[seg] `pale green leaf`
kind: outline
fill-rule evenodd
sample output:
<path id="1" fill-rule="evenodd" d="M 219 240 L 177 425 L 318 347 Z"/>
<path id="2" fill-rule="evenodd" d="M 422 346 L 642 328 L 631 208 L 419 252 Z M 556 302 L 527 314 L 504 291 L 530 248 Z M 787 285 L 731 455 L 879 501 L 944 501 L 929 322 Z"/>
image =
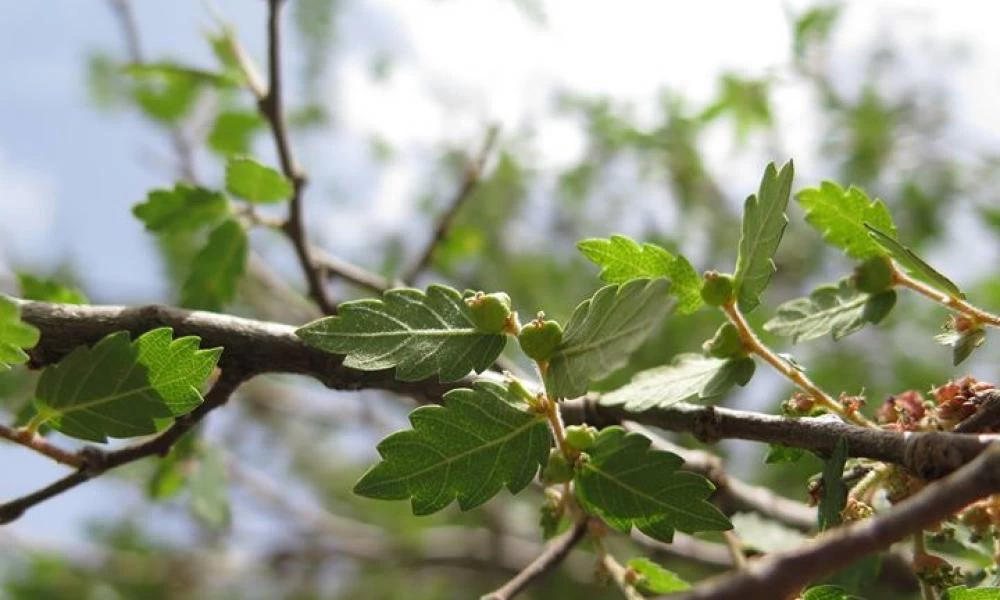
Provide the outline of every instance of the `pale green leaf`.
<path id="1" fill-rule="evenodd" d="M 545 416 L 530 412 L 502 386 L 482 381 L 474 384 L 473 389 L 457 389 L 444 394 L 444 406 L 423 406 L 409 414 L 413 429 L 391 434 L 377 446 L 383 460 L 368 471 L 355 486 L 354 492 L 367 497 L 390 500 L 410 499 L 414 514 L 427 515 L 443 509 L 457 498 L 461 510 L 467 510 L 479 506 L 494 496 L 505 486 L 513 493 L 519 492 L 531 482 L 549 454 L 551 439 Z"/>
<path id="2" fill-rule="evenodd" d="M 978 326 L 959 332 L 949 329 L 935 336 L 935 340 L 942 344 L 953 348 L 953 365 L 957 366 L 964 361 L 978 348 L 985 342 L 986 334 L 985 327 Z"/>
<path id="3" fill-rule="evenodd" d="M 156 463 L 155 469 L 147 482 L 146 489 L 148 497 L 154 500 L 164 500 L 175 496 L 184 486 L 187 482 L 191 473 L 190 464 L 194 456 L 198 437 L 195 430 L 184 435 L 172 446 L 168 455 Z"/>
<path id="4" fill-rule="evenodd" d="M 23 350 L 33 348 L 38 342 L 41 335 L 38 329 L 31 325 L 22 321 L 20 317 L 20 308 L 15 302 L 6 296 L 0 294 L 0 372 L 8 370 L 14 365 L 25 363 L 29 357 Z"/>
<path id="5" fill-rule="evenodd" d="M 820 500 L 818 514 L 818 522 L 821 532 L 840 525 L 842 521 L 841 513 L 846 505 L 848 490 L 842 479 L 845 464 L 848 457 L 848 447 L 844 437 L 839 438 L 831 455 L 824 463 L 822 474 L 822 494 Z"/>
<path id="6" fill-rule="evenodd" d="M 590 459 L 579 466 L 574 480 L 577 499 L 587 512 L 598 516 L 613 528 L 626 533 L 634 526 L 652 537 L 666 541 L 671 540 L 674 529 L 689 532 L 729 530 L 732 524 L 707 499 L 715 488 L 706 478 L 691 472 L 678 470 L 684 461 L 675 454 L 650 449 L 650 440 L 642 435 L 630 433 L 619 427 L 609 427 L 599 432 L 596 442 L 587 450 Z"/>
<path id="7" fill-rule="evenodd" d="M 39 278 L 27 273 L 18 273 L 17 278 L 20 286 L 22 299 L 67 304 L 88 304 L 88 299 L 81 291 L 52 280 Z"/>
<path id="8" fill-rule="evenodd" d="M 600 397 L 599 403 L 605 405 L 623 405 L 625 409 L 631 412 L 641 412 L 656 407 L 665 407 L 700 397 L 707 384 L 713 380 L 727 363 L 726 359 L 713 358 L 691 353 L 677 356 L 671 364 L 658 367 L 638 373 L 631 382 Z"/>
<path id="9" fill-rule="evenodd" d="M 162 233 L 176 233 L 193 231 L 215 224 L 228 210 L 228 202 L 221 193 L 184 183 L 177 183 L 173 189 L 158 189 L 149 191 L 146 202 L 133 206 L 133 214 L 142 221 L 148 231 Z"/>
<path id="10" fill-rule="evenodd" d="M 736 536 L 742 541 L 743 545 L 765 553 L 776 552 L 793 549 L 805 543 L 808 538 L 801 532 L 774 520 L 762 517 L 759 513 L 749 512 L 738 512 L 730 516 Z"/>
<path id="11" fill-rule="evenodd" d="M 628 561 L 626 566 L 641 576 L 634 585 L 641 591 L 648 594 L 663 594 L 687 590 L 691 588 L 689 583 L 682 579 L 675 573 L 664 568 L 648 558 L 640 557 Z"/>
<path id="12" fill-rule="evenodd" d="M 769 444 L 767 453 L 764 459 L 764 464 L 774 464 L 790 462 L 792 463 L 797 462 L 804 456 L 805 451 L 799 448 L 789 447 L 778 444 Z"/>
<path id="13" fill-rule="evenodd" d="M 234 195 L 254 203 L 275 203 L 289 199 L 293 192 L 293 185 L 283 174 L 272 168 L 264 165 L 249 157 L 243 156 L 233 156 L 227 162 L 225 180 L 227 191 Z"/>
<path id="14" fill-rule="evenodd" d="M 585 394 L 589 382 L 605 376 L 625 365 L 630 354 L 655 332 L 670 307 L 667 296 L 669 284 L 665 279 L 633 279 L 620 286 L 613 285 L 601 288 L 594 296 L 578 305 L 566 327 L 562 343 L 551 358 L 545 380 L 547 390 L 554 398 L 571 398 Z"/>
<path id="15" fill-rule="evenodd" d="M 778 171 L 772 162 L 766 168 L 757 194 L 749 196 L 745 202 L 738 256 L 734 276 L 734 283 L 740 308 L 745 312 L 750 312 L 759 305 L 760 296 L 767 286 L 772 275 L 776 270 L 773 259 L 788 221 L 785 211 L 788 203 L 794 171 L 793 164 L 791 160 Z"/>
<path id="16" fill-rule="evenodd" d="M 227 472 L 223 454 L 217 447 L 202 445 L 197 450 L 198 459 L 189 478 L 190 502 L 191 512 L 198 520 L 215 529 L 227 529 L 232 521 L 228 495 Z"/>
<path id="17" fill-rule="evenodd" d="M 218 74 L 191 68 L 168 62 L 153 63 L 133 64 L 123 67 L 122 72 L 134 80 L 132 95 L 137 104 L 146 115 L 153 119 L 166 123 L 174 123 L 191 110 L 200 92 L 204 87 L 227 88 L 238 83 L 226 74 Z"/>
<path id="18" fill-rule="evenodd" d="M 235 297 L 236 286 L 244 272 L 249 247 L 246 232 L 236 220 L 228 219 L 212 231 L 206 244 L 195 257 L 189 274 L 183 285 L 181 295 L 181 303 L 184 307 L 219 311 Z"/>
<path id="19" fill-rule="evenodd" d="M 158 430 L 154 419 L 175 417 L 188 412 L 202 402 L 200 389 L 213 370 L 221 353 L 221 348 L 200 350 L 198 337 L 173 338 L 170 328 L 160 328 L 148 332 L 131 342 L 127 331 L 108 335 L 92 347 L 78 347 L 60 362 L 45 369 L 38 381 L 35 397 L 36 424 L 46 424 L 69 436 L 104 443 L 108 437 L 121 438 L 151 434 Z"/>
<path id="20" fill-rule="evenodd" d="M 817 188 L 808 188 L 801 191 L 796 195 L 796 199 L 805 211 L 807 221 L 823 235 L 824 240 L 844 250 L 847 255 L 859 260 L 865 260 L 872 257 L 886 255 L 887 251 L 870 238 L 864 223 L 869 223 L 893 237 L 896 237 L 896 228 L 885 205 L 877 199 L 871 202 L 863 190 L 852 186 L 845 190 L 833 182 L 825 181 Z"/>
<path id="21" fill-rule="evenodd" d="M 948 588 L 945 593 L 945 600 L 1000 600 L 1000 588 L 991 587 L 989 588 L 969 588 L 963 585 Z"/>
<path id="22" fill-rule="evenodd" d="M 258 112 L 249 110 L 232 110 L 221 113 L 217 116 L 213 127 L 206 140 L 209 147 L 213 150 L 223 155 L 238 154 L 245 154 L 250 152 L 254 135 L 265 126 L 265 122 Z"/>
<path id="23" fill-rule="evenodd" d="M 865 224 L 871 238 L 888 252 L 890 256 L 902 265 L 910 275 L 929 284 L 953 297 L 964 298 L 963 294 L 956 284 L 932 267 L 907 247 L 894 238 L 870 224 Z"/>
<path id="24" fill-rule="evenodd" d="M 791 337 L 793 343 L 818 338 L 832 332 L 833 340 L 839 340 L 862 329 L 868 322 L 865 315 L 866 304 L 871 296 L 858 290 L 845 278 L 836 285 L 825 285 L 815 289 L 808 297 L 794 299 L 781 305 L 777 310 L 777 314 L 762 326 L 765 330 L 782 336 Z"/>
<path id="25" fill-rule="evenodd" d="M 346 355 L 344 366 L 368 371 L 395 368 L 397 378 L 408 381 L 424 379 L 437 373 L 442 381 L 457 381 L 473 371 L 481 372 L 493 364 L 507 342 L 504 335 L 483 333 L 473 325 L 467 306 L 458 292 L 445 286 L 431 285 L 425 294 L 419 290 L 403 288 L 386 291 L 381 299 L 367 299 L 345 302 L 338 307 L 340 314 L 313 322 L 299 329 L 296 334 L 310 344 L 328 352 Z"/>

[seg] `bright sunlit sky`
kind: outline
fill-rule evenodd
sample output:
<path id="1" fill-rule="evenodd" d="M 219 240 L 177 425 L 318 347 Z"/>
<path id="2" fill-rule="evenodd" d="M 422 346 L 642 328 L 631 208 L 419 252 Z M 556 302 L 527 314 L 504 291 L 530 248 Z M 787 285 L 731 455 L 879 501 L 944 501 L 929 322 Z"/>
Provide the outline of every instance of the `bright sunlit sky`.
<path id="1" fill-rule="evenodd" d="M 340 50 L 325 84 L 338 128 L 329 135 L 312 135 L 299 142 L 300 158 L 313 177 L 306 204 L 348 198 L 350 206 L 366 208 L 358 215 L 313 210 L 312 229 L 338 253 L 364 260 L 367 241 L 406 226 L 442 139 L 474 149 L 488 123 L 498 121 L 505 131 L 519 131 L 527 122 L 535 125 L 534 143 L 543 169 L 564 167 L 580 157 L 583 139 L 574 122 L 549 118 L 554 91 L 566 89 L 633 102 L 639 114 L 652 106 L 663 87 L 680 92 L 697 105 L 712 97 L 719 71 L 730 70 L 749 75 L 780 73 L 791 52 L 787 12 L 798 12 L 807 3 L 768 1 L 551 0 L 545 3 L 546 25 L 532 22 L 509 0 L 342 0 L 346 7 L 339 25 Z M 85 79 L 86 53 L 100 48 L 124 55 L 120 32 L 108 6 L 100 0 L 42 1 L 2 3 L 0 13 L 0 291 L 8 291 L 12 269 L 26 267 L 44 271 L 66 261 L 77 267 L 92 300 L 130 304 L 167 297 L 167 292 L 150 238 L 129 212 L 149 188 L 172 183 L 171 153 L 163 135 L 134 115 L 102 114 L 89 103 Z M 901 0 L 851 3 L 834 41 L 848 90 L 853 82 L 847 76 L 876 38 L 891 33 L 909 51 L 961 41 L 970 54 L 958 69 L 934 72 L 930 59 L 914 56 L 910 68 L 951 84 L 958 121 L 955 134 L 995 150 L 1000 144 L 1000 40 L 995 31 L 1000 9 L 976 0 L 946 3 Z M 213 60 L 201 35 L 213 22 L 198 0 L 139 0 L 134 3 L 147 58 L 170 58 L 211 69 Z M 40 506 L 14 525 L 15 529 L 60 537 L 83 516 L 116 509 L 106 498 L 135 502 L 117 485 L 97 482 Z M 777 95 L 784 146 L 796 160 L 799 183 L 814 181 L 832 172 L 806 150 L 815 135 L 802 91 L 786 90 Z M 56 478 L 61 470 L 24 452 L 0 446 L 0 498 L 18 495 Z M 218 0 L 218 7 L 259 62 L 264 57 L 264 1 Z M 721 179 L 739 197 L 754 188 L 763 161 L 752 151 L 741 159 L 728 132 L 713 139 L 706 153 L 738 167 Z M 381 167 L 371 155 L 370 140 L 376 133 L 396 149 L 396 160 Z M 388 80 L 374 81 L 370 65 L 382 55 L 394 61 Z M 295 83 L 298 57 L 291 52 L 288 80 Z M 204 156 L 203 172 L 211 178 L 219 173 Z M 271 157 L 269 140 L 261 140 L 260 155 Z"/>

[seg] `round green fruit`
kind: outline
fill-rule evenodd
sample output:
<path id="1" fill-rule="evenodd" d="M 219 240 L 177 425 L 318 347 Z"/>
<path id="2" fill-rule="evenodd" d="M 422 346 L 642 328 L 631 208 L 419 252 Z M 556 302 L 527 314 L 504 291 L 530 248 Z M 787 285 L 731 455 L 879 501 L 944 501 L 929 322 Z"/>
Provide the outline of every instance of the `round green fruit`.
<path id="1" fill-rule="evenodd" d="M 568 445 L 576 450 L 583 452 L 590 448 L 596 440 L 597 431 L 594 427 L 587 425 L 571 425 L 566 428 L 565 433 L 565 439 Z"/>
<path id="2" fill-rule="evenodd" d="M 503 332 L 512 313 L 511 308 L 511 298 L 503 292 L 487 294 L 478 291 L 476 294 L 465 299 L 471 319 L 476 327 L 481 331 L 494 334 Z"/>
<path id="3" fill-rule="evenodd" d="M 542 480 L 547 483 L 564 483 L 573 479 L 573 467 L 559 449 L 553 448 L 550 453 L 548 460 L 542 474 Z"/>
<path id="4" fill-rule="evenodd" d="M 732 323 L 726 322 L 718 329 L 711 340 L 706 341 L 703 345 L 704 352 L 709 356 L 720 358 L 728 358 L 740 355 L 745 355 L 745 351 L 737 329 Z"/>
<path id="5" fill-rule="evenodd" d="M 521 328 L 518 338 L 521 349 L 527 356 L 536 361 L 544 361 L 550 358 L 562 342 L 563 330 L 557 321 L 536 319 Z"/>
<path id="6" fill-rule="evenodd" d="M 734 288 L 734 282 L 732 276 L 725 274 L 720 274 L 714 271 L 705 272 L 703 285 L 701 289 L 701 296 L 705 303 L 711 306 L 722 306 L 733 298 Z"/>
<path id="7" fill-rule="evenodd" d="M 893 278 L 892 267 L 887 258 L 879 256 L 869 259 L 855 269 L 854 276 L 854 280 L 857 290 L 871 294 L 877 294 L 889 289 L 893 286 Z"/>

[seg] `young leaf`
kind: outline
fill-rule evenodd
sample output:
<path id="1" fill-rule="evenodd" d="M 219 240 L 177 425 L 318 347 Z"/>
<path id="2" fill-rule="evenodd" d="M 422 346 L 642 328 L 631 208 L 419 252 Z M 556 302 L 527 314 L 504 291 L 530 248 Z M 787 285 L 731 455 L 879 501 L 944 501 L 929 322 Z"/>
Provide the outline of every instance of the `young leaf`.
<path id="1" fill-rule="evenodd" d="M 662 567 L 648 558 L 641 557 L 632 559 L 627 562 L 627 567 L 641 576 L 636 582 L 636 587 L 642 592 L 648 594 L 665 594 L 687 590 L 691 588 L 690 584 L 680 578 L 677 574 Z"/>
<path id="2" fill-rule="evenodd" d="M 344 366 L 364 370 L 378 370 L 396 367 L 396 378 L 407 381 L 421 380 L 437 373 L 442 381 L 457 381 L 473 371 L 481 372 L 491 365 L 504 348 L 507 336 L 481 332 L 472 322 L 468 307 L 457 290 L 432 284 L 425 293 L 414 289 L 396 289 L 385 292 L 382 299 L 367 299 L 345 302 L 339 305 L 339 315 L 314 321 L 295 332 L 308 343 L 328 352 L 346 355 Z"/>
<path id="3" fill-rule="evenodd" d="M 944 345 L 953 347 L 953 365 L 956 366 L 963 362 L 979 347 L 985 342 L 986 334 L 985 328 L 981 326 L 977 326 L 961 332 L 950 329 L 935 336 L 935 340 Z"/>
<path id="4" fill-rule="evenodd" d="M 528 412 L 503 386 L 487 382 L 476 382 L 471 389 L 455 389 L 444 395 L 444 406 L 422 406 L 409 414 L 413 429 L 394 433 L 377 445 L 382 461 L 368 470 L 354 488 L 356 494 L 372 498 L 391 500 L 410 499 L 414 515 L 427 515 L 443 509 L 457 498 L 460 508 L 465 511 L 486 502 L 506 486 L 511 493 L 517 493 L 531 482 L 549 454 L 551 439 L 545 418 L 540 414 Z"/>
<path id="5" fill-rule="evenodd" d="M 202 88 L 206 86 L 221 88 L 229 87 L 237 83 L 225 75 L 198 70 L 167 62 L 128 65 L 121 71 L 135 80 L 132 95 L 140 109 L 150 118 L 166 123 L 173 123 L 185 115 L 193 106 Z"/>
<path id="6" fill-rule="evenodd" d="M 181 294 L 181 304 L 186 307 L 218 311 L 235 297 L 237 283 L 243 274 L 248 252 L 248 239 L 245 231 L 238 221 L 228 219 L 212 231 L 206 244 L 198 253 L 193 262 L 192 269 L 184 283 Z"/>
<path id="7" fill-rule="evenodd" d="M 17 277 L 21 290 L 21 297 L 28 300 L 68 304 L 87 304 L 89 299 L 79 290 L 61 284 L 52 280 L 41 279 L 27 273 L 18 273 Z"/>
<path id="8" fill-rule="evenodd" d="M 969 588 L 963 585 L 948 588 L 945 593 L 944 600 L 1000 600 L 1000 589 L 996 588 Z"/>
<path id="9" fill-rule="evenodd" d="M 222 348 L 200 350 L 198 337 L 173 338 L 169 327 L 148 331 L 133 342 L 125 331 L 108 335 L 92 347 L 78 347 L 60 362 L 45 369 L 38 381 L 35 399 L 38 423 L 44 423 L 69 436 L 104 443 L 108 437 L 121 438 L 151 434 L 157 430 L 154 419 L 175 417 L 188 412 L 203 401 L 199 390 L 214 368 Z"/>
<path id="10" fill-rule="evenodd" d="M 859 291 L 852 285 L 849 279 L 843 279 L 836 285 L 825 285 L 815 289 L 808 297 L 794 299 L 779 306 L 777 314 L 762 326 L 765 330 L 782 336 L 791 337 L 793 343 L 818 338 L 832 332 L 834 340 L 838 340 L 860 330 L 866 325 L 865 310 L 869 295 Z"/>
<path id="11" fill-rule="evenodd" d="M 804 455 L 805 451 L 799 448 L 789 447 L 777 444 L 769 444 L 767 453 L 764 459 L 764 464 L 773 464 L 791 462 L 798 462 Z"/>
<path id="12" fill-rule="evenodd" d="M 194 231 L 204 227 L 212 225 L 228 211 L 228 202 L 221 193 L 184 183 L 177 183 L 173 189 L 157 189 L 148 193 L 146 202 L 134 206 L 132 210 L 134 215 L 143 222 L 147 231 L 162 233 L 174 233 Z"/>
<path id="13" fill-rule="evenodd" d="M 254 134 L 266 125 L 259 112 L 247 110 L 235 110 L 220 113 L 216 119 L 212 129 L 206 140 L 211 149 L 223 155 L 238 154 L 247 154 L 251 149 Z"/>
<path id="14" fill-rule="evenodd" d="M 25 363 L 29 358 L 23 349 L 29 349 L 36 345 L 40 337 L 39 329 L 20 320 L 20 308 L 15 302 L 0 293 L 0 372 L 9 370 L 12 365 Z"/>
<path id="15" fill-rule="evenodd" d="M 872 257 L 885 255 L 887 251 L 869 237 L 865 223 L 869 223 L 893 237 L 896 237 L 896 228 L 885 205 L 877 199 L 871 202 L 863 190 L 852 186 L 845 190 L 833 182 L 825 181 L 817 188 L 804 189 L 797 194 L 796 199 L 805 211 L 805 220 L 821 233 L 827 242 L 843 249 L 848 256 L 860 260 L 865 260 Z"/>
<path id="16" fill-rule="evenodd" d="M 605 405 L 623 405 L 626 410 L 633 412 L 641 412 L 656 407 L 668 407 L 677 403 L 704 397 L 703 392 L 708 384 L 720 373 L 729 360 L 709 357 L 691 353 L 678 355 L 671 364 L 658 367 L 638 373 L 631 382 L 600 397 L 599 403 Z"/>
<path id="17" fill-rule="evenodd" d="M 172 497 L 178 493 L 188 481 L 191 469 L 189 463 L 194 459 L 198 438 L 196 430 L 183 435 L 172 447 L 168 455 L 161 460 L 156 462 L 155 470 L 147 482 L 146 489 L 148 497 L 153 500 L 164 500 Z"/>
<path id="18" fill-rule="evenodd" d="M 605 282 L 615 284 L 624 283 L 632 279 L 665 277 L 671 280 L 671 292 L 678 297 L 677 312 L 681 314 L 691 314 L 697 311 L 703 303 L 700 296 L 701 278 L 684 256 L 675 256 L 660 246 L 650 243 L 639 244 L 626 236 L 613 235 L 608 239 L 589 239 L 581 241 L 577 246 L 583 255 L 602 268 L 598 276 Z"/>
<path id="19" fill-rule="evenodd" d="M 231 522 L 231 513 L 229 503 L 225 461 L 219 448 L 202 445 L 197 450 L 198 459 L 189 479 L 189 486 L 191 497 L 190 510 L 196 518 L 216 530 L 228 528 Z"/>
<path id="20" fill-rule="evenodd" d="M 888 252 L 890 256 L 906 268 L 907 272 L 914 277 L 921 280 L 954 297 L 964 298 L 964 295 L 955 283 L 929 265 L 911 250 L 889 235 L 868 223 L 864 223 L 871 238 Z"/>
<path id="21" fill-rule="evenodd" d="M 227 163 L 225 177 L 226 189 L 229 193 L 254 203 L 274 203 L 286 200 L 293 194 L 293 188 L 291 182 L 283 175 L 277 171 L 260 163 L 249 157 L 243 156 L 229 158 Z"/>
<path id="22" fill-rule="evenodd" d="M 788 203 L 794 170 L 791 160 L 778 171 L 772 162 L 765 170 L 758 193 L 748 197 L 745 202 L 738 256 L 734 276 L 740 309 L 748 313 L 758 306 L 760 297 L 776 268 L 773 261 L 773 256 L 777 249 L 788 221 L 785 211 Z"/>
<path id="23" fill-rule="evenodd" d="M 687 532 L 728 530 L 733 526 L 707 499 L 715 487 L 702 476 L 677 469 L 684 463 L 681 458 L 668 452 L 649 450 L 650 440 L 642 435 L 630 433 L 619 427 L 610 427 L 602 430 L 588 452 L 590 459 L 578 466 L 575 478 L 576 497 L 586 511 L 599 517 L 612 527 L 626 533 L 634 526 L 652 537 L 669 542 L 675 529 Z"/>
<path id="24" fill-rule="evenodd" d="M 818 522 L 821 532 L 840 525 L 842 521 L 841 513 L 846 505 L 848 490 L 842 480 L 843 472 L 848 455 L 847 441 L 842 437 L 839 438 L 831 455 L 824 463 L 822 474 L 822 494 L 819 505 L 818 516 Z"/>
<path id="25" fill-rule="evenodd" d="M 562 343 L 550 360 L 545 383 L 550 394 L 558 398 L 576 397 L 585 393 L 589 382 L 608 375 L 625 364 L 630 354 L 642 344 L 656 329 L 668 311 L 667 292 L 669 285 L 665 279 L 634 279 L 620 286 L 613 285 L 602 288 L 591 298 L 577 306 L 565 330 Z"/>

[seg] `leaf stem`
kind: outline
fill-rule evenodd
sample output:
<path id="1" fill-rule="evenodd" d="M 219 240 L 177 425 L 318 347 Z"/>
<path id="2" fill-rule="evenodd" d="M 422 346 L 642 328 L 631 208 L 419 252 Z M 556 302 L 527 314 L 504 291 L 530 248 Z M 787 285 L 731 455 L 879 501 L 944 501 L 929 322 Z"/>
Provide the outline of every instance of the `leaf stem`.
<path id="1" fill-rule="evenodd" d="M 746 556 L 743 551 L 742 547 L 742 543 L 738 536 L 731 530 L 723 532 L 725 544 L 733 560 L 734 567 L 738 570 L 743 570 L 747 568 L 748 564 Z"/>
<path id="2" fill-rule="evenodd" d="M 578 453 L 566 442 L 564 426 L 561 413 L 556 403 L 546 395 L 542 399 L 544 411 L 560 450 L 567 459 L 574 459 Z"/>
<path id="3" fill-rule="evenodd" d="M 760 357 L 782 375 L 791 381 L 808 394 L 818 403 L 829 411 L 848 421 L 863 427 L 874 428 L 875 424 L 859 413 L 847 411 L 831 396 L 824 391 L 803 373 L 784 360 L 763 344 L 754 332 L 737 306 L 735 299 L 731 299 L 722 306 L 724 313 L 737 329 L 744 346 L 747 351 Z"/>
<path id="4" fill-rule="evenodd" d="M 21 445 L 50 458 L 58 463 L 77 468 L 81 467 L 85 463 L 78 454 L 66 451 L 54 445 L 35 433 L 37 428 L 31 428 L 31 422 L 27 427 L 16 429 L 0 424 L 0 437 Z M 32 423 L 38 419 L 37 414 Z"/>
<path id="5" fill-rule="evenodd" d="M 643 597 L 635 588 L 630 580 L 630 570 L 622 565 L 608 552 L 605 544 L 602 538 L 598 537 L 593 537 L 597 547 L 599 556 L 599 564 L 611 577 L 621 591 L 625 598 L 629 600 L 643 600 Z"/>
<path id="6" fill-rule="evenodd" d="M 925 283 L 911 277 L 900 269 L 893 260 L 891 263 L 893 280 L 896 285 L 908 288 L 924 296 L 937 303 L 949 308 L 958 313 L 968 316 L 976 322 L 988 324 L 994 327 L 1000 327 L 1000 316 L 979 308 L 959 297 L 951 295 Z"/>

